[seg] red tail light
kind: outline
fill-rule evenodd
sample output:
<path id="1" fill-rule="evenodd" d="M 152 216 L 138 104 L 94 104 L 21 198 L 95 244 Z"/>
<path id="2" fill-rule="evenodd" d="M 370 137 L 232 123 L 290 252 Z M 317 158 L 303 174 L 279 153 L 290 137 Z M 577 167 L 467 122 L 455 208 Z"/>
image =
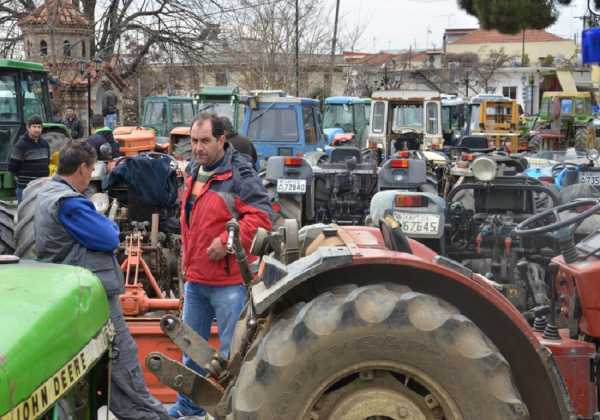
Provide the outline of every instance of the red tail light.
<path id="1" fill-rule="evenodd" d="M 395 195 L 395 207 L 427 207 L 427 200 L 424 196 L 414 195 Z"/>
<path id="2" fill-rule="evenodd" d="M 399 153 L 398 151 L 398 156 L 405 159 L 410 157 L 410 152 L 408 151 L 400 151 Z"/>
<path id="3" fill-rule="evenodd" d="M 402 168 L 403 169 L 409 168 L 409 160 L 395 159 L 393 161 L 392 159 L 390 164 L 391 168 L 398 169 Z"/>
<path id="4" fill-rule="evenodd" d="M 463 153 L 461 157 L 463 161 L 473 161 L 475 157 L 473 154 Z"/>
<path id="5" fill-rule="evenodd" d="M 284 161 L 284 165 L 287 166 L 297 167 L 302 166 L 303 160 L 303 158 L 299 157 L 285 157 Z"/>

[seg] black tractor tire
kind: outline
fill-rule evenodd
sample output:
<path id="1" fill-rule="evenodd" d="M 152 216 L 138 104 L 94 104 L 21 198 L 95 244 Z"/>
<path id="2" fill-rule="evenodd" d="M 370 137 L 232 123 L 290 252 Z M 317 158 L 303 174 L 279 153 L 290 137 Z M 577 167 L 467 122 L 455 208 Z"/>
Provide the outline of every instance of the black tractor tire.
<path id="1" fill-rule="evenodd" d="M 174 147 L 172 154 L 177 158 L 181 160 L 188 161 L 192 160 L 192 153 L 191 140 L 189 136 L 180 137 Z"/>
<path id="2" fill-rule="evenodd" d="M 71 140 L 67 135 L 62 132 L 58 131 L 50 131 L 42 134 L 42 138 L 43 138 L 49 143 L 51 155 L 56 152 L 60 151 L 61 148 Z"/>
<path id="3" fill-rule="evenodd" d="M 491 341 L 474 323 L 445 301 L 433 296 L 414 292 L 404 285 L 378 284 L 360 287 L 350 285 L 326 292 L 306 303 L 300 303 L 279 314 L 272 315 L 273 319 L 252 346 L 241 368 L 232 395 L 233 418 L 237 420 L 263 419 L 276 420 L 314 419 L 325 420 L 344 420 L 348 418 L 392 418 L 518 420 L 529 419 L 529 413 L 515 385 L 509 364 Z"/>
<path id="4" fill-rule="evenodd" d="M 587 151 L 589 147 L 589 129 L 587 128 L 578 128 L 575 134 L 575 141 L 574 146 L 576 150 L 583 151 Z"/>
<path id="5" fill-rule="evenodd" d="M 30 182 L 23 192 L 23 198 L 17 209 L 17 222 L 15 230 L 15 246 L 16 244 L 15 254 L 23 259 L 36 259 L 34 221 L 38 193 L 45 184 L 49 182 L 50 178 L 41 178 Z"/>
<path id="6" fill-rule="evenodd" d="M 0 201 L 0 255 L 9 255 L 14 253 L 15 247 L 14 233 L 15 225 L 16 204 L 8 202 Z"/>

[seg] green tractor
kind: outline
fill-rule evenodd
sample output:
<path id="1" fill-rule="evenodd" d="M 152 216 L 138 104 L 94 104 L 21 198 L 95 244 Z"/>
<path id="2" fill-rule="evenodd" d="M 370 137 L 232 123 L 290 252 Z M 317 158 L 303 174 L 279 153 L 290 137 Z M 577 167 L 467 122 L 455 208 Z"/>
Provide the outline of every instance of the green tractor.
<path id="1" fill-rule="evenodd" d="M 542 150 L 564 150 L 570 147 L 574 147 L 579 150 L 585 150 L 598 147 L 593 125 L 592 102 L 592 94 L 588 92 L 564 92 L 544 92 L 539 113 L 533 124 L 533 128 L 530 132 L 530 145 Z"/>
<path id="2" fill-rule="evenodd" d="M 195 114 L 195 109 L 192 97 L 180 96 L 150 96 L 145 99 L 144 104 L 144 111 L 142 121 L 143 127 L 155 129 L 158 138 L 168 138 L 169 134 L 175 127 L 186 126 L 190 126 Z"/>
<path id="3" fill-rule="evenodd" d="M 109 356 L 113 333 L 105 291 L 100 281 L 88 271 L 77 267 L 21 261 L 11 256 L 2 256 L 0 260 L 0 322 L 0 420 L 22 420 L 26 419 L 89 420 L 97 418 L 99 408 L 107 404 L 110 379 Z"/>
<path id="4" fill-rule="evenodd" d="M 231 121 L 235 130 L 239 132 L 244 113 L 242 104 L 248 100 L 241 96 L 238 87 L 205 87 L 200 89 L 200 92 L 194 95 L 194 99 L 196 104 L 196 113 L 199 114 L 205 112 L 214 113 L 220 116 L 228 117 Z M 178 127 L 174 127 L 170 132 L 170 150 L 177 159 L 186 160 L 191 160 L 190 124 L 185 124 Z"/>
<path id="5" fill-rule="evenodd" d="M 60 148 L 70 139 L 70 132 L 65 125 L 52 122 L 52 112 L 50 104 L 48 86 L 48 73 L 41 64 L 37 63 L 4 59 L 0 59 L 0 255 L 11 253 L 14 249 L 13 234 L 16 205 L 14 201 L 15 193 L 15 183 L 12 175 L 6 170 L 11 154 L 13 145 L 26 130 L 26 122 L 32 115 L 39 115 L 43 120 L 43 137 L 48 141 L 54 161 Z"/>

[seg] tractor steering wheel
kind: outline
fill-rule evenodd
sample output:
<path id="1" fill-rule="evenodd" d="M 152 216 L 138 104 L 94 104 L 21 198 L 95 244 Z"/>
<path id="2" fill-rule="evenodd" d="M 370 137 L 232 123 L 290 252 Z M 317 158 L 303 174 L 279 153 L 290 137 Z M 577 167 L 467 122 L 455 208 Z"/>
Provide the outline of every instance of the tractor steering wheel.
<path id="1" fill-rule="evenodd" d="M 513 232 L 518 236 L 527 236 L 537 234 L 546 234 L 581 222 L 592 215 L 600 211 L 600 199 L 581 199 L 546 210 L 538 214 L 528 218 L 516 226 Z M 577 215 L 561 221 L 559 217 L 559 213 L 589 205 L 593 206 L 592 207 Z M 554 216 L 555 222 L 545 226 L 539 227 L 533 227 L 539 222 L 543 220 L 550 215 Z"/>

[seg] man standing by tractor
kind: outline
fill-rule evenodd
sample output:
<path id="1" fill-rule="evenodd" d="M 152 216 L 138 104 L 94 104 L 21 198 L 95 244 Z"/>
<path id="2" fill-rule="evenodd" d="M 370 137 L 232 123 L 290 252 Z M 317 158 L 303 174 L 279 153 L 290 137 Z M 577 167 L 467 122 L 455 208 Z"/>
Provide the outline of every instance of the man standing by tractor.
<path id="1" fill-rule="evenodd" d="M 223 122 L 225 130 L 226 140 L 239 152 L 248 156 L 252 161 L 253 166 L 256 167 L 257 161 L 258 159 L 256 150 L 254 146 L 250 140 L 236 132 L 231 121 L 228 117 L 222 117 Z"/>
<path id="2" fill-rule="evenodd" d="M 110 309 L 110 317 L 115 330 L 114 345 L 119 350 L 112 364 L 110 409 L 119 419 L 136 420 L 165 420 L 169 418 L 163 406 L 151 396 L 144 382 L 143 373 L 137 359 L 137 346 L 129 331 L 122 313 L 119 298 L 124 291 L 124 282 L 123 275 L 114 252 L 119 247 L 119 229 L 112 221 L 95 211 L 94 205 L 83 193 L 89 184 L 96 161 L 96 152 L 88 143 L 80 141 L 69 142 L 61 151 L 58 166 L 58 174 L 39 191 L 37 201 L 35 215 L 35 238 L 37 257 L 39 261 L 78 266 L 92 271 L 101 281 L 106 291 Z"/>
<path id="3" fill-rule="evenodd" d="M 225 224 L 233 218 L 238 220 L 240 227 L 240 240 L 248 255 L 252 240 L 259 226 L 270 231 L 272 210 L 268 194 L 248 160 L 244 158 L 226 141 L 225 128 L 222 119 L 213 114 L 201 114 L 191 124 L 191 142 L 194 159 L 191 170 L 191 175 L 186 181 L 186 192 L 182 203 L 181 224 L 183 254 L 182 265 L 185 280 L 184 291 L 183 321 L 204 338 L 208 339 L 212 322 L 216 317 L 219 333 L 221 355 L 227 359 L 235 325 L 245 302 L 246 292 L 239 266 L 234 256 L 227 252 L 226 244 L 228 236 Z M 176 403 L 168 410 L 172 417 L 204 415 L 204 411 L 180 393 Z M 184 355 L 185 365 L 201 373 L 201 368 Z"/>
<path id="4" fill-rule="evenodd" d="M 113 159 L 118 157 L 120 148 L 119 143 L 114 138 L 112 129 L 104 125 L 104 119 L 102 115 L 94 114 L 91 123 L 93 134 L 86 141 L 95 148 L 98 157 L 102 159 L 105 158 L 100 153 L 100 147 L 104 144 L 109 144 L 111 148 L 112 152 L 111 156 Z"/>
<path id="5" fill-rule="evenodd" d="M 102 101 L 102 114 L 104 117 L 104 125 L 108 127 L 112 130 L 114 129 L 117 123 L 118 103 L 118 99 L 111 87 L 109 80 L 104 80 L 102 84 L 105 89 L 104 95 Z"/>
<path id="6" fill-rule="evenodd" d="M 17 201 L 21 203 L 23 191 L 30 182 L 38 178 L 49 176 L 50 152 L 50 147 L 47 141 L 41 137 L 43 126 L 43 122 L 40 116 L 34 115 L 27 122 L 27 132 L 21 136 L 14 146 L 12 152 L 8 165 L 8 171 L 12 173 L 16 179 L 16 191 Z"/>

